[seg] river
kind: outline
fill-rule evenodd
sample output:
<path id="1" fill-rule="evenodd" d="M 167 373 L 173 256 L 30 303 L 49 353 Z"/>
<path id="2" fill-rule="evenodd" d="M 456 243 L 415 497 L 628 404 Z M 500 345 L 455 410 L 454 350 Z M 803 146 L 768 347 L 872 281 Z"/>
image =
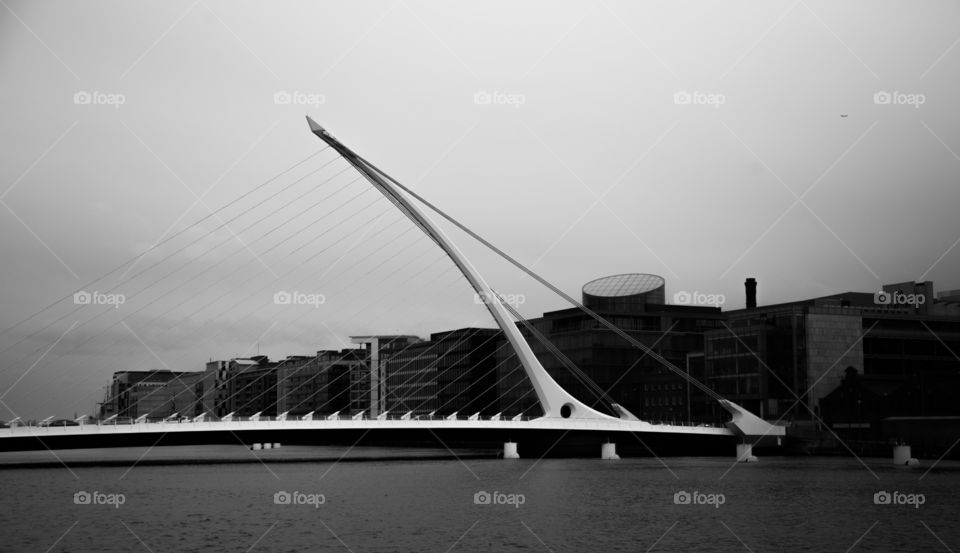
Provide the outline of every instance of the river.
<path id="1" fill-rule="evenodd" d="M 601 459 L 479 459 L 464 451 L 459 461 L 446 451 L 354 449 L 338 462 L 345 452 L 320 448 L 290 447 L 255 453 L 240 447 L 207 447 L 57 453 L 71 468 L 64 468 L 49 451 L 0 455 L 2 551 L 93 551 L 116 552 L 243 551 L 260 552 L 345 551 L 359 552 L 458 551 L 694 551 L 960 551 L 960 463 L 924 461 L 919 468 L 897 469 L 886 459 L 765 457 L 759 463 L 733 464 L 733 458 Z M 24 463 L 53 461 L 57 464 L 24 469 Z M 113 461 L 116 466 L 103 466 L 97 461 Z"/>

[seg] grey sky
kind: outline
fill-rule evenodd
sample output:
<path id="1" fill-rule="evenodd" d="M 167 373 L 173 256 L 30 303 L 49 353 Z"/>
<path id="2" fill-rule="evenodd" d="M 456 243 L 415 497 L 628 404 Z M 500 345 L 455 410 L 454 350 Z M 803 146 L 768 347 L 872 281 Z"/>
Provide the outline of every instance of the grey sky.
<path id="1" fill-rule="evenodd" d="M 757 277 L 762 304 L 924 278 L 941 290 L 960 287 L 960 226 L 960 156 L 960 5 L 946 2 L 767 2 L 726 3 L 538 2 L 427 3 L 411 1 L 354 3 L 138 2 L 4 2 L 0 7 L 0 107 L 4 121 L 0 169 L 1 328 L 6 328 L 202 217 L 322 148 L 303 120 L 309 114 L 361 154 L 575 296 L 590 278 L 622 272 L 652 272 L 667 278 L 668 298 L 680 290 L 725 294 L 728 308 L 742 307 L 744 277 Z M 113 371 L 127 369 L 200 370 L 204 361 L 257 351 L 279 357 L 342 345 L 349 335 L 377 332 L 427 333 L 472 324 L 493 325 L 466 286 L 421 236 L 399 223 L 352 250 L 347 240 L 299 267 L 306 255 L 280 259 L 265 240 L 244 248 L 270 228 L 294 211 L 282 211 L 245 235 L 240 228 L 283 203 L 279 197 L 174 257 L 210 280 L 176 274 L 166 281 L 183 287 L 137 314 L 138 298 L 85 325 L 99 311 L 83 310 L 39 331 L 75 307 L 71 300 L 1 336 L 0 418 L 89 413 Z M 451 233 L 496 289 L 526 297 L 520 311 L 528 317 L 566 305 L 465 238 Z M 370 192 L 289 242 L 299 246 L 340 219 L 357 224 L 387 208 L 384 200 L 357 214 L 377 194 Z M 322 309 L 275 309 L 271 295 L 281 289 L 325 295 Z M 332 207 L 366 188 L 357 182 L 322 205 Z M 177 248 L 150 253 L 128 273 L 129 277 Z M 393 262 L 403 282 L 377 263 L 409 243 Z M 186 309 L 163 315 L 180 300 L 201 309 L 192 318 Z M 269 238 L 309 223 L 321 206 Z M 167 273 L 163 264 L 139 277 L 146 283 Z M 250 275 L 251 288 L 234 285 L 229 275 Z M 222 292 L 233 302 L 200 308 Z M 212 222 L 184 235 L 196 238 L 217 225 Z M 283 199 L 311 189 L 309 178 Z M 398 216 L 389 211 L 371 233 Z M 132 294 L 139 280 L 119 288 Z M 224 250 L 204 250 L 225 239 Z M 103 292 L 120 280 L 92 287 Z"/>

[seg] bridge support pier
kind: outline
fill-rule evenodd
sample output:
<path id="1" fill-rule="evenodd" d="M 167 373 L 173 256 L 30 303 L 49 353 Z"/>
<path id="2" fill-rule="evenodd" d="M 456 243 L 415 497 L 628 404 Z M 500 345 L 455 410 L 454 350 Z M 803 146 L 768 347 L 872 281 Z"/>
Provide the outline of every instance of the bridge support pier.
<path id="1" fill-rule="evenodd" d="M 736 447 L 737 447 L 737 461 L 747 463 L 758 462 L 758 458 L 752 454 L 752 444 L 744 442 L 745 443 L 738 443 Z"/>
<path id="2" fill-rule="evenodd" d="M 519 456 L 516 442 L 505 442 L 503 449 L 503 459 L 519 459 Z"/>
<path id="3" fill-rule="evenodd" d="M 616 460 L 620 459 L 619 455 L 616 452 L 616 444 L 614 443 L 608 442 L 601 445 L 601 459 L 606 460 Z"/>
<path id="4" fill-rule="evenodd" d="M 911 456 L 912 453 L 910 445 L 904 444 L 898 444 L 894 446 L 893 453 L 893 461 L 896 466 L 915 466 L 919 464 L 919 461 Z"/>

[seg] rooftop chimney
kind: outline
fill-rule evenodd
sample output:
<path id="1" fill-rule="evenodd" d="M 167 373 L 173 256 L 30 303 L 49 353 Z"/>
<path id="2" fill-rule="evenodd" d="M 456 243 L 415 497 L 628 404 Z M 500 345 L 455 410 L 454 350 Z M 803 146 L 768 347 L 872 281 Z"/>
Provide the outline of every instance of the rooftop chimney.
<path id="1" fill-rule="evenodd" d="M 746 279 L 745 283 L 746 301 L 746 308 L 751 309 L 757 307 L 756 298 L 756 290 L 757 284 L 756 279 L 751 277 Z"/>

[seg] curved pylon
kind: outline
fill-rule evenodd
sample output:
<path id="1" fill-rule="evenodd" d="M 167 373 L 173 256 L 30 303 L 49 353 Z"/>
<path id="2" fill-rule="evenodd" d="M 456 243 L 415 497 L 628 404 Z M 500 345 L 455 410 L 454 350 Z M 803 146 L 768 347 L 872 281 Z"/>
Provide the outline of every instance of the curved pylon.
<path id="1" fill-rule="evenodd" d="M 426 234 L 449 256 L 477 293 L 510 343 L 533 386 L 544 412 L 544 418 L 621 420 L 597 411 L 578 400 L 560 386 L 547 372 L 538 360 L 497 295 L 462 253 L 426 215 L 383 176 L 379 170 L 362 159 L 332 136 L 311 118 L 306 117 L 312 132 L 340 154 Z"/>

